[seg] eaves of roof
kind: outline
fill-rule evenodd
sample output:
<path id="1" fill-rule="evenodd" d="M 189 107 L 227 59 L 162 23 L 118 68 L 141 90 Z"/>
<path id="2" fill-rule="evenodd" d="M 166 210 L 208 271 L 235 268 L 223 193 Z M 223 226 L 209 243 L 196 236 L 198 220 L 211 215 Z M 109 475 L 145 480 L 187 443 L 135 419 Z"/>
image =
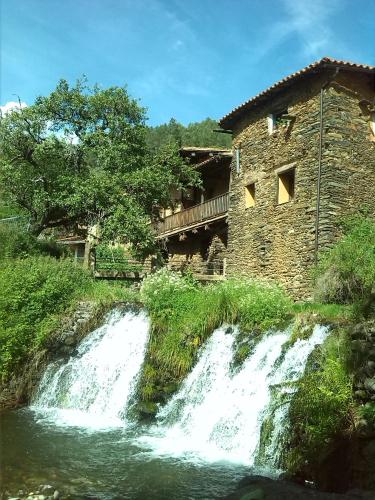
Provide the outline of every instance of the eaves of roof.
<path id="1" fill-rule="evenodd" d="M 227 151 L 226 152 L 217 154 L 208 158 L 208 159 L 194 165 L 194 168 L 200 168 L 206 166 L 206 165 L 216 161 L 218 163 L 222 161 L 223 160 L 228 159 L 230 160 L 233 156 L 231 152 Z"/>
<path id="2" fill-rule="evenodd" d="M 375 66 L 360 64 L 325 57 L 294 73 L 282 79 L 244 103 L 233 109 L 230 113 L 226 115 L 219 121 L 219 125 L 224 129 L 230 129 L 237 119 L 239 119 L 243 113 L 251 110 L 254 105 L 266 100 L 272 95 L 274 91 L 279 90 L 292 84 L 299 79 L 307 74 L 312 73 L 317 70 L 324 68 L 335 67 L 373 73 L 375 72 Z"/>

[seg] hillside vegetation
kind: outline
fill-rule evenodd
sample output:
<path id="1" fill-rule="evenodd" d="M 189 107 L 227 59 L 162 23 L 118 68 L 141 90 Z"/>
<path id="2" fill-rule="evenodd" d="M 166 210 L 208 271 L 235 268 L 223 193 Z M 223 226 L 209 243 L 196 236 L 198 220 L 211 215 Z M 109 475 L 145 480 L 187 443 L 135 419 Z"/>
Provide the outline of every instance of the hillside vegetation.
<path id="1" fill-rule="evenodd" d="M 148 128 L 146 138 L 147 144 L 151 150 L 156 150 L 170 143 L 175 143 L 180 147 L 186 146 L 209 147 L 214 147 L 231 148 L 231 135 L 223 133 L 213 132 L 220 128 L 217 122 L 211 118 L 207 118 L 201 122 L 190 123 L 186 127 L 172 118 L 168 123 Z"/>

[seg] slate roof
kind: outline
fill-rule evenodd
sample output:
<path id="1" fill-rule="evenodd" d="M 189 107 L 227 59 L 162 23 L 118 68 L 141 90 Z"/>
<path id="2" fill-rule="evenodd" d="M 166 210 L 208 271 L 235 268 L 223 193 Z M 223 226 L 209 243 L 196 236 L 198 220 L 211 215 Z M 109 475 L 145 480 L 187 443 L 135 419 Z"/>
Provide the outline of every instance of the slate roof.
<path id="1" fill-rule="evenodd" d="M 219 120 L 219 125 L 224 129 L 230 129 L 233 123 L 239 118 L 242 113 L 251 109 L 251 107 L 258 103 L 267 99 L 275 91 L 288 86 L 307 74 L 323 68 L 336 67 L 340 67 L 345 69 L 362 71 L 371 73 L 375 73 L 375 66 L 360 64 L 347 61 L 338 60 L 328 57 L 323 57 L 323 58 L 288 76 L 282 79 L 271 86 L 232 110 L 232 111 Z"/>

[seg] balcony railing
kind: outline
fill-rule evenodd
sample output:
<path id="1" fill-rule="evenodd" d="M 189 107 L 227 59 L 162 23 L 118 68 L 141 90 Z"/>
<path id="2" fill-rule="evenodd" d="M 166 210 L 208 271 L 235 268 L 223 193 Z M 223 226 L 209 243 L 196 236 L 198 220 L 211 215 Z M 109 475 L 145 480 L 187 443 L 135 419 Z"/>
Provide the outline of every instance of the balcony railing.
<path id="1" fill-rule="evenodd" d="M 225 215 L 228 210 L 229 193 L 225 193 L 200 204 L 199 204 L 167 217 L 159 223 L 157 229 L 158 235 L 170 232 L 177 229 L 195 225 L 206 220 L 213 219 L 221 215 Z"/>

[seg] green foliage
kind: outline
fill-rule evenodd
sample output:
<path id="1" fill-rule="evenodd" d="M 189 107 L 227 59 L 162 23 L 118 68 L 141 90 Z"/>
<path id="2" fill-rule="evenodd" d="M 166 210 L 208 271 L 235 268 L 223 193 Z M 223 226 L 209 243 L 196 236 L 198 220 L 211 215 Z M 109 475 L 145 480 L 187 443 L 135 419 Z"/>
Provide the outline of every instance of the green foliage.
<path id="1" fill-rule="evenodd" d="M 105 270 L 112 270 L 120 272 L 139 272 L 143 270 L 143 265 L 134 261 L 128 251 L 127 252 L 123 246 L 116 246 L 102 243 L 95 247 L 96 259 L 95 269 L 98 271 Z"/>
<path id="2" fill-rule="evenodd" d="M 293 473 L 297 472 L 314 479 L 314 474 L 333 446 L 335 441 L 350 431 L 352 427 L 353 400 L 352 395 L 352 382 L 348 367 L 348 343 L 343 331 L 330 335 L 321 348 L 316 350 L 304 375 L 297 384 L 297 390 L 290 407 L 290 426 L 292 434 L 289 449 L 286 456 L 286 464 L 289 471 Z"/>
<path id="3" fill-rule="evenodd" d="M 231 135 L 219 133 L 212 131 L 219 128 L 217 122 L 209 118 L 207 118 L 201 122 L 191 123 L 185 127 L 172 118 L 169 123 L 153 127 L 148 128 L 146 138 L 148 144 L 151 150 L 156 150 L 165 145 L 171 143 L 177 144 L 178 147 L 186 146 L 209 147 L 214 147 L 231 148 Z"/>
<path id="4" fill-rule="evenodd" d="M 35 257 L 21 260 L 0 261 L 0 281 L 2 285 L 0 292 L 0 362 L 1 376 L 4 377 L 18 363 L 39 340 L 38 332 L 45 331 L 44 323 L 48 320 L 50 315 L 60 312 L 67 306 L 74 295 L 88 286 L 89 278 L 82 268 L 74 266 L 68 261 L 60 261 L 47 257 Z"/>
<path id="5" fill-rule="evenodd" d="M 155 400 L 159 398 L 164 386 L 178 382 L 188 373 L 195 361 L 198 349 L 214 329 L 224 324 L 239 323 L 242 330 L 250 334 L 276 326 L 287 318 L 291 305 L 290 301 L 278 287 L 259 282 L 230 280 L 205 286 L 199 285 L 189 277 L 163 269 L 144 280 L 141 289 L 141 298 L 151 314 L 152 332 L 147 358 L 154 369 L 150 382 L 149 376 L 141 381 L 141 391 L 143 395 Z M 142 388 L 146 384 L 155 388 L 152 394 L 148 388 L 145 394 Z"/>
<path id="6" fill-rule="evenodd" d="M 13 205 L 13 204 L 9 202 L 6 195 L 0 186 L 0 219 L 12 217 L 16 216 L 20 216 L 24 215 L 22 210 L 17 205 Z"/>
<path id="7" fill-rule="evenodd" d="M 293 304 L 292 309 L 296 315 L 301 314 L 307 314 L 312 316 L 315 318 L 315 322 L 347 322 L 351 319 L 353 314 L 353 310 L 351 305 L 337 304 L 324 304 L 312 302 L 308 302 L 304 303 L 297 303 Z"/>
<path id="8" fill-rule="evenodd" d="M 29 233 L 23 228 L 17 225 L 9 224 L 0 224 L 0 259 L 9 258 L 25 258 L 29 256 L 48 255 L 55 257 L 61 257 L 66 250 L 59 246 L 52 240 L 48 240 L 38 239 Z"/>
<path id="9" fill-rule="evenodd" d="M 156 217 L 159 207 L 170 206 L 172 189 L 184 189 L 199 184 L 199 177 L 196 171 L 184 163 L 176 147 L 168 145 L 151 154 L 146 145 L 145 110 L 129 96 L 125 88 L 113 87 L 101 90 L 98 86 L 89 87 L 83 79 L 72 86 L 62 79 L 50 96 L 37 98 L 35 104 L 0 117 L 0 182 L 11 203 L 23 209 L 30 219 L 30 231 L 37 236 L 45 229 L 58 226 L 69 227 L 77 224 L 86 225 L 100 224 L 103 238 L 133 243 L 135 254 L 148 254 L 154 247 L 154 239 L 150 220 Z"/>
<path id="10" fill-rule="evenodd" d="M 137 298 L 135 292 L 120 285 L 115 286 L 102 282 L 95 282 L 91 276 L 81 267 L 68 260 L 57 260 L 50 257 L 43 257 L 39 256 L 22 259 L 12 259 L 0 260 L 0 281 L 2 285 L 0 289 L 0 377 L 5 380 L 19 363 L 23 362 L 35 348 L 41 348 L 52 333 L 58 329 L 62 317 L 68 309 L 73 310 L 79 300 L 92 300 L 99 304 L 112 303 L 117 300 L 136 302 Z"/>
<path id="11" fill-rule="evenodd" d="M 374 429 L 375 427 L 375 403 L 373 402 L 368 402 L 363 405 L 358 407 L 357 408 L 357 415 L 358 419 L 362 419 L 366 421 L 366 425 L 370 426 L 370 428 Z"/>
<path id="12" fill-rule="evenodd" d="M 353 303 L 363 307 L 370 306 L 375 294 L 374 286 L 375 280 L 375 223 L 373 219 L 358 215 L 347 219 L 344 224 L 345 234 L 336 246 L 323 255 L 317 270 L 316 293 L 317 300 L 322 302 Z"/>

